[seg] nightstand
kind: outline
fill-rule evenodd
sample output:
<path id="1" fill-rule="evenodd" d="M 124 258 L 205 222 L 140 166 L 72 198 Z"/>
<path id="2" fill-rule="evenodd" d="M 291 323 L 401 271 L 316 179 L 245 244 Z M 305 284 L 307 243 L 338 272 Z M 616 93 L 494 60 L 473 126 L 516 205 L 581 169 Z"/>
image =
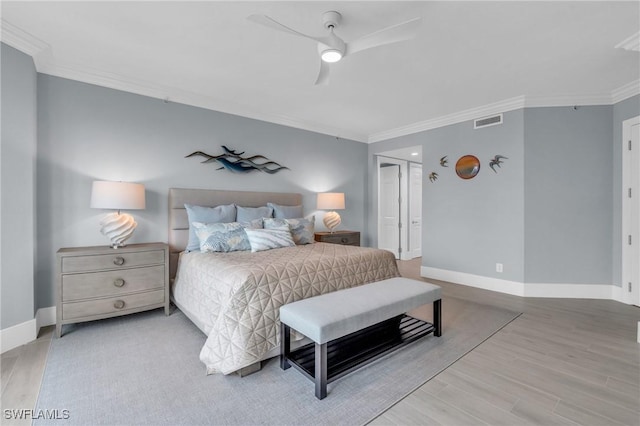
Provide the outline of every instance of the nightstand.
<path id="1" fill-rule="evenodd" d="M 150 243 L 146 244 L 133 244 L 116 249 L 106 246 L 71 248 L 60 249 L 57 253 L 56 273 L 57 277 L 56 326 L 57 337 L 61 337 L 62 325 L 123 315 L 164 307 L 166 315 L 169 315 L 169 254 L 168 245 L 164 243 Z"/>
<path id="2" fill-rule="evenodd" d="M 357 246 L 360 246 L 360 232 L 356 231 L 334 231 L 333 233 L 327 232 L 315 232 L 315 241 L 328 243 Z"/>

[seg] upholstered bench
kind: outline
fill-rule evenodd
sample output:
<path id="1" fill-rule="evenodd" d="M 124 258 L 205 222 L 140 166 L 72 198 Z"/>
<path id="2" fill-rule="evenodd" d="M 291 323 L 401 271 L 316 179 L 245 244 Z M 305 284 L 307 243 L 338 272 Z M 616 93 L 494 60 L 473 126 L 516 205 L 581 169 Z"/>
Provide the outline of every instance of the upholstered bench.
<path id="1" fill-rule="evenodd" d="M 283 305 L 280 309 L 281 333 L 281 369 L 287 369 L 292 365 L 315 382 L 315 392 L 317 399 L 323 399 L 327 394 L 327 384 L 363 365 L 428 334 L 441 335 L 441 290 L 439 286 L 406 278 L 393 278 L 326 294 Z M 434 320 L 430 323 L 405 315 L 408 311 L 433 302 Z M 290 348 L 291 339 L 290 334 L 292 328 L 315 342 L 292 352 Z"/>

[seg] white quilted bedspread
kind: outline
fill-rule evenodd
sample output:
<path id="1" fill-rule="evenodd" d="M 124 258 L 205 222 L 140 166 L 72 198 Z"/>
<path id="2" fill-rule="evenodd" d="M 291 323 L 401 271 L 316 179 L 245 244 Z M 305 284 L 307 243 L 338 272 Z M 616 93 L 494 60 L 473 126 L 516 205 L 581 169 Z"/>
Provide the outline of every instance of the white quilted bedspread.
<path id="1" fill-rule="evenodd" d="M 323 243 L 276 249 L 256 253 L 246 252 L 218 253 L 186 253 L 182 255 L 173 291 L 175 301 L 199 321 L 208 337 L 200 355 L 200 360 L 206 364 L 207 374 L 219 373 L 228 374 L 261 360 L 271 350 L 279 346 L 279 307 L 284 304 L 325 293 L 398 276 L 399 272 L 393 254 L 387 251 L 374 249 Z"/>

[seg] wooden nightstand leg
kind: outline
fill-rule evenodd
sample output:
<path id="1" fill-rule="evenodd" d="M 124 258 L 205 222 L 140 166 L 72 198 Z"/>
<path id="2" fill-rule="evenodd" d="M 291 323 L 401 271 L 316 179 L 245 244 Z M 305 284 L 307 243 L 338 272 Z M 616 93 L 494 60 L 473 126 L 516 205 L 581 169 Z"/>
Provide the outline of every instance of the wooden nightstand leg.
<path id="1" fill-rule="evenodd" d="M 59 339 L 61 336 L 62 328 L 62 324 L 58 323 L 56 325 L 56 334 Z"/>

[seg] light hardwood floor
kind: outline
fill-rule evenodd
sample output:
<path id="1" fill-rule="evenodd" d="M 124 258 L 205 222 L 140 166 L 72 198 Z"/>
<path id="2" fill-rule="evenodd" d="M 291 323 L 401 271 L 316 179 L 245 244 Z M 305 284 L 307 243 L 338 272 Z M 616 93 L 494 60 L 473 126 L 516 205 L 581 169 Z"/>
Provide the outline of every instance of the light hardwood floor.
<path id="1" fill-rule="evenodd" d="M 593 300 L 522 298 L 433 280 L 443 288 L 443 309 L 446 309 L 446 297 L 457 297 L 524 313 L 519 317 L 458 361 L 374 420 L 371 425 L 528 425 L 640 425 L 640 344 L 636 342 L 640 309 L 613 301 Z M 1 376 L 2 424 L 20 424 L 4 419 L 4 408 L 33 408 L 38 394 L 53 328 L 47 326 L 36 341 L 2 354 Z M 419 279 L 420 259 L 398 263 L 403 276 Z"/>
<path id="2" fill-rule="evenodd" d="M 640 345 L 637 341 L 637 325 L 640 318 L 640 308 L 605 300 L 523 298 L 432 280 L 443 288 L 443 309 L 446 309 L 446 297 L 455 297 L 523 312 L 521 316 L 373 421 L 372 425 L 407 424 L 482 425 L 576 425 L 640 425 Z M 399 263 L 403 276 L 419 279 L 420 259 Z"/>

